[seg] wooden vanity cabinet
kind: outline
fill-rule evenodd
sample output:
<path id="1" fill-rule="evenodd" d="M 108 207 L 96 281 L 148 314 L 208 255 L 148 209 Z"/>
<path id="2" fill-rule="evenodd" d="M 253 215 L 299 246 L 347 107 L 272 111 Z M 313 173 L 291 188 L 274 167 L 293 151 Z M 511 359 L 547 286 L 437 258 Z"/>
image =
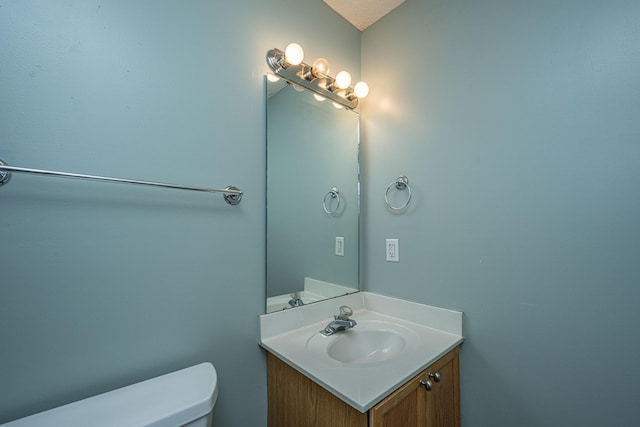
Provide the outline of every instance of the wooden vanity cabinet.
<path id="1" fill-rule="evenodd" d="M 271 353 L 267 352 L 267 359 L 268 381 L 267 385 L 268 397 L 268 427 L 368 427 L 368 415 L 355 409 L 313 381 L 282 361 Z"/>
<path id="2" fill-rule="evenodd" d="M 268 426 L 273 427 L 438 427 L 460 427 L 459 382 L 459 348 L 456 347 L 372 408 L 366 413 L 360 412 L 268 352 Z M 431 382 L 430 386 L 426 385 L 427 380 Z"/>
<path id="3" fill-rule="evenodd" d="M 416 376 L 375 406 L 369 412 L 370 427 L 460 427 L 459 360 L 459 347 L 456 347 Z"/>

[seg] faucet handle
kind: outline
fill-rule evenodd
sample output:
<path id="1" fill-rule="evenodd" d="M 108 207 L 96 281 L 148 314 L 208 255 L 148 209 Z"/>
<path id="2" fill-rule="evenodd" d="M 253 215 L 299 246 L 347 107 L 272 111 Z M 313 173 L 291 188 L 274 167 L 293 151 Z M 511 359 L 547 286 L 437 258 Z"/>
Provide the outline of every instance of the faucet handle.
<path id="1" fill-rule="evenodd" d="M 349 320 L 349 317 L 353 314 L 353 310 L 348 306 L 344 305 L 339 307 L 339 315 L 334 317 L 336 318 L 334 319 L 345 320 Z"/>

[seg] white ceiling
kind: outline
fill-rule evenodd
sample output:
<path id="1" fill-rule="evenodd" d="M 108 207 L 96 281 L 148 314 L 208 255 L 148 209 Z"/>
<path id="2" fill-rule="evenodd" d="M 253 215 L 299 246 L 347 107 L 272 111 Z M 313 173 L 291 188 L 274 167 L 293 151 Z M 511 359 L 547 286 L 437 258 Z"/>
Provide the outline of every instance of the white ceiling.
<path id="1" fill-rule="evenodd" d="M 361 31 L 362 31 L 404 2 L 406 0 L 322 0 L 325 3 Z"/>

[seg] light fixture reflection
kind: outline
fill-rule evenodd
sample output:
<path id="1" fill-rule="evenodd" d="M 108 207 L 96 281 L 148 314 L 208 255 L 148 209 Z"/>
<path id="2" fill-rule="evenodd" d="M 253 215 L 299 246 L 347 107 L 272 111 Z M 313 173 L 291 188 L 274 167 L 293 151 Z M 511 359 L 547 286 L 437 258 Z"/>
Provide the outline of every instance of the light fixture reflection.
<path id="1" fill-rule="evenodd" d="M 313 95 L 315 99 L 321 102 L 325 100 L 326 100 L 326 98 L 318 94 L 316 94 L 314 93 Z"/>

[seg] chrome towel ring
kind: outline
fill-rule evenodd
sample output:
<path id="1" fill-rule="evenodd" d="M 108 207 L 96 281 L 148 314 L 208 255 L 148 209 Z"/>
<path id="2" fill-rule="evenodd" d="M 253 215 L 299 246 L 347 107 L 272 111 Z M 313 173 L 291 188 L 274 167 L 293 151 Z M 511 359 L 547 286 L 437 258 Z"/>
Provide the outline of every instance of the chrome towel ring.
<path id="1" fill-rule="evenodd" d="M 412 194 L 411 189 L 408 178 L 405 176 L 400 176 L 393 182 L 387 187 L 385 194 L 385 202 L 389 208 L 395 211 L 401 210 L 407 207 L 411 199 Z M 406 202 L 400 206 L 393 206 L 390 202 L 388 197 L 390 190 L 394 187 L 399 190 L 408 190 L 408 196 Z"/>
<path id="2" fill-rule="evenodd" d="M 338 187 L 334 186 L 330 190 L 325 196 L 323 200 L 323 209 L 328 215 L 332 215 L 336 213 L 339 209 L 341 200 Z M 332 199 L 338 199 L 335 208 L 331 211 L 326 205 L 330 204 Z M 329 203 L 327 203 L 327 199 L 329 196 Z"/>

